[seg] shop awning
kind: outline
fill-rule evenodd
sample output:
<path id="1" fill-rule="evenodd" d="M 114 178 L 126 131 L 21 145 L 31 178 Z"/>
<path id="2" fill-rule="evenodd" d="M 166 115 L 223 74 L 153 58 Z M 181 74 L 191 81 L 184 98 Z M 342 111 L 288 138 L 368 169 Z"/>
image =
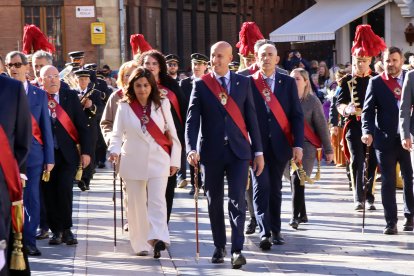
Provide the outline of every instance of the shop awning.
<path id="1" fill-rule="evenodd" d="M 334 40 L 336 31 L 343 26 L 369 12 L 389 2 L 388 0 L 318 0 L 317 3 L 270 34 L 270 40 L 277 42 L 306 42 L 326 40 Z"/>

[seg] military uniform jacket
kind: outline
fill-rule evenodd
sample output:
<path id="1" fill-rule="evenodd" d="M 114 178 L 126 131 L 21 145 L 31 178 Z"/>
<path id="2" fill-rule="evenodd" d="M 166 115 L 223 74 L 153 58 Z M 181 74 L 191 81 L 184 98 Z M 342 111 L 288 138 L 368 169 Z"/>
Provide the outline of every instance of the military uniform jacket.
<path id="1" fill-rule="evenodd" d="M 348 105 L 352 100 L 352 96 L 357 109 L 362 109 L 364 105 L 365 96 L 369 81 L 372 77 L 376 75 L 373 71 L 370 75 L 363 77 L 353 76 L 350 74 L 346 75 L 341 81 L 341 89 L 338 94 L 336 104 L 337 107 L 342 104 Z M 348 119 L 354 119 L 356 116 L 349 116 Z"/>

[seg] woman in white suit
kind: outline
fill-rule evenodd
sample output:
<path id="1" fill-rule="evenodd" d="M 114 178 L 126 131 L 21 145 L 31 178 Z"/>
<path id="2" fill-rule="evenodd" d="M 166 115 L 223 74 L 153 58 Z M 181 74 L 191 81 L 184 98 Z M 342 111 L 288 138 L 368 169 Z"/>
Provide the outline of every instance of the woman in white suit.
<path id="1" fill-rule="evenodd" d="M 161 100 L 155 79 L 150 71 L 140 66 L 132 72 L 124 98 L 119 104 L 113 127 L 113 134 L 109 148 L 110 155 L 109 159 L 114 162 L 118 161 L 120 154 L 122 158 L 119 174 L 125 180 L 129 199 L 128 204 L 128 216 L 130 240 L 133 249 L 139 256 L 146 255 L 152 246 L 154 252 L 154 258 L 160 258 L 160 251 L 165 250 L 166 246 L 170 243 L 167 220 L 165 193 L 167 185 L 168 177 L 175 174 L 180 167 L 181 147 L 170 110 L 170 104 L 168 100 Z"/>

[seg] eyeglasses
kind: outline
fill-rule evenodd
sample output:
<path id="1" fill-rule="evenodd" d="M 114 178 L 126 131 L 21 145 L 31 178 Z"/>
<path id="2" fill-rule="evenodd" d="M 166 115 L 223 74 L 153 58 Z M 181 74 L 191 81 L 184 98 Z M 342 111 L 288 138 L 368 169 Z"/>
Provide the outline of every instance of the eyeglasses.
<path id="1" fill-rule="evenodd" d="M 58 79 L 59 77 L 59 75 L 57 74 L 55 75 L 51 75 L 45 76 L 42 78 L 46 79 L 46 78 L 50 80 L 54 79 Z"/>
<path id="2" fill-rule="evenodd" d="M 4 65 L 8 68 L 12 68 L 14 66 L 16 68 L 21 68 L 23 64 L 24 63 L 19 62 L 15 63 L 9 63 Z"/>

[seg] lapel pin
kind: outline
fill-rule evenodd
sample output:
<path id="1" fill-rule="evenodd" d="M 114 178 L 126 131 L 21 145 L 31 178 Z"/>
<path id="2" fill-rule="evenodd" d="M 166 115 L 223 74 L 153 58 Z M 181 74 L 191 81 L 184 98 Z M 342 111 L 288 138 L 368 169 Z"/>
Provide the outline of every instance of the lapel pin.
<path id="1" fill-rule="evenodd" d="M 239 85 L 239 82 L 237 82 L 236 85 Z"/>
<path id="2" fill-rule="evenodd" d="M 281 80 L 279 80 L 279 83 L 281 83 Z"/>

